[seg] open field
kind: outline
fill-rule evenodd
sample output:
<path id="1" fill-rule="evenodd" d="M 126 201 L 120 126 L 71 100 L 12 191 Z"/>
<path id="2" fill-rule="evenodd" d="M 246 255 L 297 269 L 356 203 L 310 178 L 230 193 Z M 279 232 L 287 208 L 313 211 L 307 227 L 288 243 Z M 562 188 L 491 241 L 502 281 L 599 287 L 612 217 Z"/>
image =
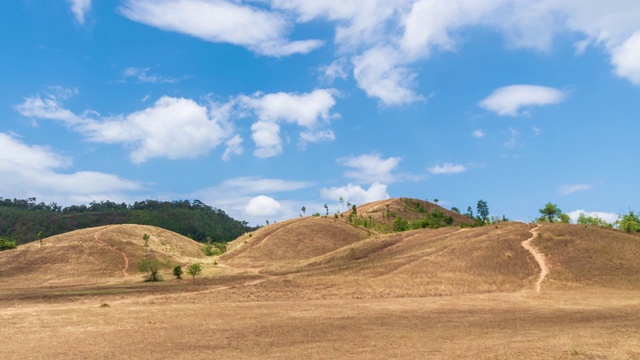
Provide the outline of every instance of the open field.
<path id="1" fill-rule="evenodd" d="M 301 218 L 263 228 L 228 245 L 230 249 L 215 265 L 212 258 L 203 258 L 197 251 L 199 244 L 153 227 L 118 226 L 89 229 L 45 240 L 45 245 L 30 244 L 21 249 L 0 253 L 0 263 L 4 270 L 0 279 L 0 325 L 6 338 L 0 351 L 0 359 L 64 358 L 129 359 L 165 358 L 368 359 L 408 358 L 413 359 L 640 359 L 640 286 L 638 282 L 640 237 L 610 230 L 559 225 L 536 226 L 515 223 L 471 229 L 449 228 L 367 236 L 364 231 L 322 218 Z M 134 271 L 136 262 L 150 252 L 167 264 L 162 283 L 142 283 L 142 276 Z M 171 280 L 170 265 L 205 262 L 205 272 L 195 280 Z M 144 233 L 152 234 L 148 250 L 141 241 Z M 550 272 L 541 277 L 541 260 Z M 29 271 L 29 260 L 40 265 Z M 530 238 L 531 250 L 521 244 Z"/>

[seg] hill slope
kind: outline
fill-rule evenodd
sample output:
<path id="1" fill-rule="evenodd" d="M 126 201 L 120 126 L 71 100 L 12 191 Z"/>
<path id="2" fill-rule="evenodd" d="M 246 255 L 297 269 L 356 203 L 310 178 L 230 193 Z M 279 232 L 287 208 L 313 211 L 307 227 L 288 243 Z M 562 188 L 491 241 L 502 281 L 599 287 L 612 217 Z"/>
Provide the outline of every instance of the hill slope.
<path id="1" fill-rule="evenodd" d="M 81 284 L 91 284 L 128 281 L 140 282 L 142 278 L 137 269 L 137 263 L 144 258 L 156 259 L 167 272 L 172 266 L 183 265 L 195 261 L 203 262 L 207 260 L 200 250 L 201 244 L 175 233 L 154 226 L 126 225 L 113 225 L 80 230 L 44 239 L 42 247 L 37 242 L 21 245 L 16 249 L 0 252 L 0 267 L 3 275 L 0 279 L 0 283 L 12 287 L 42 285 Z M 143 234 L 150 235 L 147 248 L 144 246 Z"/>

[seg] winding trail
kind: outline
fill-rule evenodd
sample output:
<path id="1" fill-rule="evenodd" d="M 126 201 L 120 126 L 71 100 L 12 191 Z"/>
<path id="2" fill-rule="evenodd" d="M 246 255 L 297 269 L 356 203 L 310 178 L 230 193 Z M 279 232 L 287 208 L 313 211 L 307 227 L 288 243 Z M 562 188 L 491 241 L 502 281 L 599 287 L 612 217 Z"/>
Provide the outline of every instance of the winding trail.
<path id="1" fill-rule="evenodd" d="M 124 268 L 122 270 L 123 276 L 128 277 L 127 270 L 129 266 L 129 260 L 127 256 L 124 252 L 118 250 L 108 244 L 102 240 L 99 239 L 98 234 L 106 230 L 109 227 L 105 227 L 94 234 L 94 237 L 97 242 L 105 246 L 111 250 L 112 251 L 121 254 L 124 260 L 125 264 Z"/>
<path id="2" fill-rule="evenodd" d="M 538 236 L 538 230 L 541 225 L 537 225 L 537 226 L 529 231 L 532 235 L 531 237 L 521 243 L 521 245 L 533 255 L 541 270 L 539 277 L 535 285 L 536 287 L 536 291 L 539 292 L 541 291 L 541 283 L 549 273 L 549 267 L 546 262 L 545 256 L 534 246 L 530 243 Z"/>

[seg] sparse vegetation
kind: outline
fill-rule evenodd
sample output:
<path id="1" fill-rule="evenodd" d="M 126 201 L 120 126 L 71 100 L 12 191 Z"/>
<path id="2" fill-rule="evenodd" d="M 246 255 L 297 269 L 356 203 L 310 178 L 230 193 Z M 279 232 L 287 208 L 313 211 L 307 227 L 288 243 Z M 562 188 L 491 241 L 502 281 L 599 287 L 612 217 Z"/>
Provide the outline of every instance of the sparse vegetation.
<path id="1" fill-rule="evenodd" d="M 159 265 L 157 261 L 153 259 L 142 259 L 138 264 L 138 271 L 142 273 L 146 273 L 147 275 L 145 282 L 155 282 L 160 281 L 163 279 L 159 274 Z"/>
<path id="2" fill-rule="evenodd" d="M 15 249 L 17 246 L 16 242 L 6 238 L 2 237 L 0 237 L 0 251 Z"/>
<path id="3" fill-rule="evenodd" d="M 583 213 L 581 213 L 578 218 L 577 220 L 577 224 L 582 225 L 587 225 L 600 227 L 605 228 L 612 228 L 613 224 L 608 223 L 602 219 L 596 216 L 588 216 Z"/>
<path id="4" fill-rule="evenodd" d="M 635 211 L 631 211 L 627 214 L 620 215 L 617 224 L 620 229 L 630 233 L 636 232 L 640 232 L 640 219 L 638 215 L 633 212 Z"/>
<path id="5" fill-rule="evenodd" d="M 557 218 L 562 214 L 562 210 L 555 204 L 549 202 L 541 209 L 539 209 L 539 212 L 542 216 L 536 221 L 541 222 L 554 222 L 556 218 Z"/>
<path id="6" fill-rule="evenodd" d="M 143 236 L 143 238 L 144 246 L 147 247 L 149 246 L 148 241 L 149 243 L 150 235 L 145 233 Z"/>
<path id="7" fill-rule="evenodd" d="M 180 265 L 176 265 L 173 270 L 173 275 L 177 278 L 175 279 L 180 280 L 182 279 L 183 271 L 181 266 Z"/>
<path id="8" fill-rule="evenodd" d="M 202 269 L 202 265 L 199 263 L 196 263 L 189 265 L 187 269 L 187 274 L 191 276 L 192 276 L 192 279 L 194 283 L 195 281 L 195 277 L 201 273 Z"/>

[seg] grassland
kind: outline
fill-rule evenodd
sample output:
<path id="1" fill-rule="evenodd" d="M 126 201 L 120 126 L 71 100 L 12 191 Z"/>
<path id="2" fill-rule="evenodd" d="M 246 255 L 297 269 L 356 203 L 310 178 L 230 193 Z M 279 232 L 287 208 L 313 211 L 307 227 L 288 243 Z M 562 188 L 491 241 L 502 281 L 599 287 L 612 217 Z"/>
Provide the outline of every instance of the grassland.
<path id="1" fill-rule="evenodd" d="M 205 258 L 199 251 L 199 243 L 154 227 L 118 226 L 89 229 L 45 240 L 45 245 L 30 244 L 0 254 L 0 324 L 7 337 L 0 350 L 1 359 L 64 358 L 114 358 L 149 359 L 153 358 L 314 359 L 461 359 L 640 359 L 640 288 L 638 262 L 640 236 L 617 231 L 558 224 L 542 225 L 531 243 L 543 253 L 551 271 L 535 291 L 541 267 L 521 243 L 532 236 L 532 224 L 509 223 L 470 229 L 451 228 L 427 229 L 390 234 L 373 234 L 337 219 L 310 217 L 278 223 L 244 235 L 229 245 L 229 252 L 218 258 Z M 125 274 L 123 252 L 133 264 L 151 252 L 167 266 L 162 269 L 166 282 L 142 283 L 142 276 L 131 269 Z M 170 279 L 171 265 L 204 262 L 206 271 L 194 281 Z M 145 247 L 141 236 L 151 234 L 150 246 Z"/>

